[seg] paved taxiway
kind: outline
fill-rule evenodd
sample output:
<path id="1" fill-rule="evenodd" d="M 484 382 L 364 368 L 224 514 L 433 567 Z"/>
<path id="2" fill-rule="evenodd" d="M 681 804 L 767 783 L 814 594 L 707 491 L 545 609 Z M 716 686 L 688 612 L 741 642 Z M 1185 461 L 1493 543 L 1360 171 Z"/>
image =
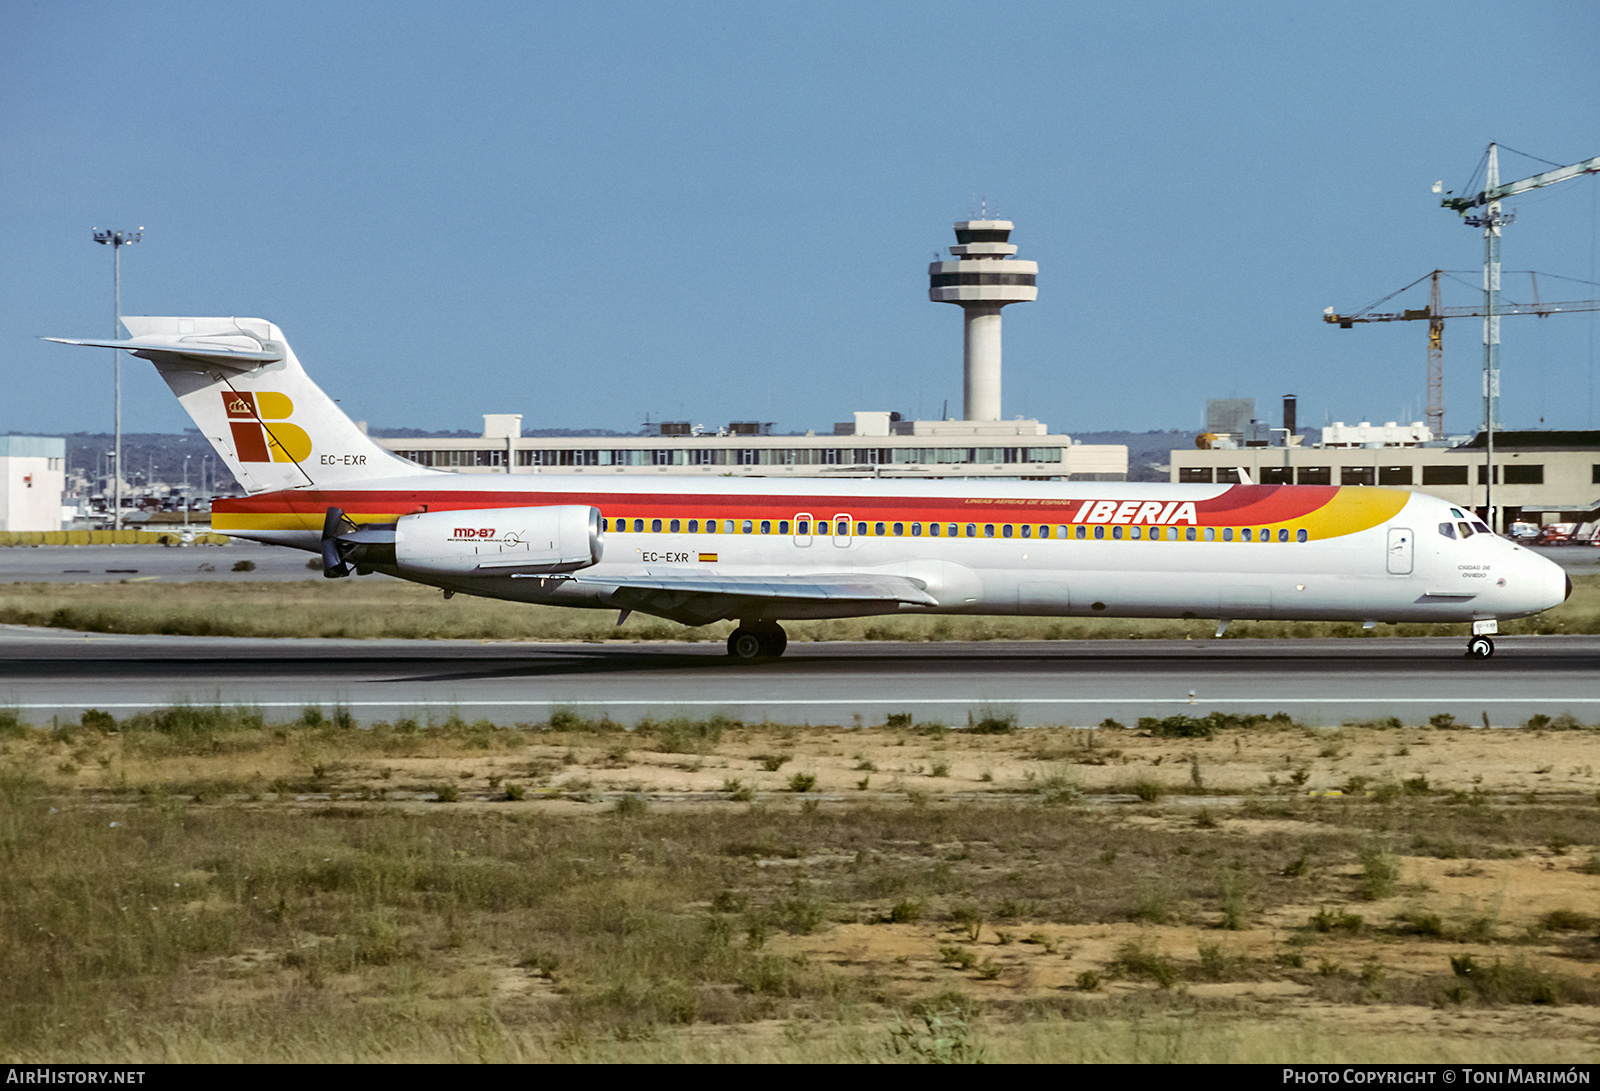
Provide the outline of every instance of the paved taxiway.
<path id="1" fill-rule="evenodd" d="M 236 540 L 225 546 L 172 546 L 150 545 L 93 546 L 49 546 L 0 548 L 0 582 L 120 582 L 271 581 L 321 579 L 320 572 L 308 569 L 307 562 L 313 555 L 303 551 Z M 243 560 L 255 565 L 251 571 L 235 572 L 232 567 Z"/>
<path id="2" fill-rule="evenodd" d="M 256 705 L 271 717 L 293 718 L 303 705 L 346 706 L 361 723 L 407 716 L 423 721 L 457 715 L 509 723 L 543 721 L 557 707 L 631 722 L 643 717 L 723 713 L 747 721 L 880 724 L 889 712 L 958 725 L 987 708 L 1016 715 L 1022 724 L 1078 724 L 1217 710 L 1289 714 L 1314 726 L 1391 716 L 1416 724 L 1445 711 L 1467 724 L 1519 725 L 1535 712 L 1600 721 L 1600 637 L 1504 637 L 1489 662 L 1465 659 L 1463 639 L 1408 639 L 989 642 L 975 643 L 792 643 L 783 660 L 751 666 L 734 666 L 716 644 L 570 644 L 427 641 L 270 640 L 109 635 L 0 626 L 0 705 L 15 708 L 34 724 L 96 707 L 122 714 L 176 703 Z"/>

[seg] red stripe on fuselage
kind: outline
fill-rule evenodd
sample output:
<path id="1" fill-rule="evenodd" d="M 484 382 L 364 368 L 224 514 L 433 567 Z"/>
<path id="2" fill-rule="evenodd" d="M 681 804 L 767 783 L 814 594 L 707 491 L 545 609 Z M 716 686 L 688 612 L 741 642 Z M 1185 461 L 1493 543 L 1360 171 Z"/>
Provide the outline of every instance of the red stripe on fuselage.
<path id="1" fill-rule="evenodd" d="M 353 516 L 395 518 L 424 511 L 450 511 L 578 504 L 597 507 L 605 517 L 779 519 L 806 513 L 822 521 L 847 512 L 854 520 L 959 523 L 1070 523 L 1080 508 L 1101 498 L 1037 498 L 868 496 L 562 491 L 287 490 L 216 501 L 214 510 L 223 514 L 257 514 L 290 513 L 319 516 L 333 506 Z M 1279 523 L 1308 515 L 1333 499 L 1339 486 L 1234 486 L 1212 499 L 1194 501 L 1201 526 L 1240 526 Z"/>

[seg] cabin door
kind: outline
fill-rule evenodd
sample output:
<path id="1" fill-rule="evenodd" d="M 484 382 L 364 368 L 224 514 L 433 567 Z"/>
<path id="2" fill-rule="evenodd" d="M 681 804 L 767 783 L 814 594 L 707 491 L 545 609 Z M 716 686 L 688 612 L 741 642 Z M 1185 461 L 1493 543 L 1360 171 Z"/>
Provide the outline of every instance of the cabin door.
<path id="1" fill-rule="evenodd" d="M 1412 531 L 1406 528 L 1390 528 L 1388 532 L 1387 569 L 1390 574 L 1401 575 L 1410 575 L 1413 570 L 1414 538 Z"/>

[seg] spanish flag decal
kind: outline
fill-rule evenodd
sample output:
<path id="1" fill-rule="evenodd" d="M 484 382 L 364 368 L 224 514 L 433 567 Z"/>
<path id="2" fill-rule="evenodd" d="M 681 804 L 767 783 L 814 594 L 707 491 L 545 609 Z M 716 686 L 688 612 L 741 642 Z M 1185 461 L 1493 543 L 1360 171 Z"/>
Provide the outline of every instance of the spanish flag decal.
<path id="1" fill-rule="evenodd" d="M 716 563 L 718 559 L 718 553 L 713 553 L 702 552 L 697 555 L 700 562 Z"/>

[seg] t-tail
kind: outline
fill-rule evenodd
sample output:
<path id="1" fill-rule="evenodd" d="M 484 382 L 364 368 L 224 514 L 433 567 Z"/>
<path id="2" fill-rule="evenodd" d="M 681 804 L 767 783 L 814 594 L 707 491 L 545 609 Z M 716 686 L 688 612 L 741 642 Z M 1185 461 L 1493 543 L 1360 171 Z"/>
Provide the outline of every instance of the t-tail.
<path id="1" fill-rule="evenodd" d="M 47 338 L 64 344 L 123 349 L 151 361 L 239 482 L 252 494 L 280 489 L 334 487 L 369 480 L 431 472 L 389 452 L 372 440 L 308 377 L 277 326 L 262 319 L 223 317 L 124 317 L 131 338 L 119 341 Z"/>

